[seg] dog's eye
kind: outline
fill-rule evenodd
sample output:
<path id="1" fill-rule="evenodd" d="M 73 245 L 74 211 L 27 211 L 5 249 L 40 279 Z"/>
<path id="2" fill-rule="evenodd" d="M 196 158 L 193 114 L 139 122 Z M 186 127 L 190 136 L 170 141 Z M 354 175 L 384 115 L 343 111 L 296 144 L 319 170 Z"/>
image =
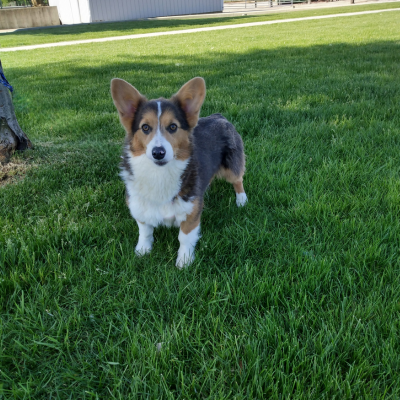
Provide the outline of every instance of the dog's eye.
<path id="1" fill-rule="evenodd" d="M 142 131 L 146 134 L 148 134 L 150 131 L 150 126 L 148 124 L 144 124 L 143 126 L 142 124 Z"/>
<path id="2" fill-rule="evenodd" d="M 178 127 L 177 126 L 177 125 L 173 123 L 169 126 L 169 130 L 171 133 L 176 131 Z"/>

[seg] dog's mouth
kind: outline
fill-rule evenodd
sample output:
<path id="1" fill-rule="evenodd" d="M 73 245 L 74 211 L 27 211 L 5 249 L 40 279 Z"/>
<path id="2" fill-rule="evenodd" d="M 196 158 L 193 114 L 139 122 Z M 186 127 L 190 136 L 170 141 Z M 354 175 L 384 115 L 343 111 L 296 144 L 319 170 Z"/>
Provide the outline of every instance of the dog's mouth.
<path id="1" fill-rule="evenodd" d="M 163 161 L 159 160 L 161 161 L 154 161 L 155 164 L 159 166 L 163 166 L 167 164 L 167 161 Z"/>

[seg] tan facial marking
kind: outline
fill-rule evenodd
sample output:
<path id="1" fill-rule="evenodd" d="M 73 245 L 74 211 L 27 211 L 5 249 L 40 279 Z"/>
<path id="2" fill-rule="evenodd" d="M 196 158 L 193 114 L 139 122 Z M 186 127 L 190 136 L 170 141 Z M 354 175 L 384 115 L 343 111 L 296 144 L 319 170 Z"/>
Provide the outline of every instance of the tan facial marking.
<path id="1" fill-rule="evenodd" d="M 139 123 L 139 129 L 135 132 L 133 132 L 133 136 L 130 140 L 130 149 L 134 157 L 135 156 L 139 156 L 146 153 L 147 146 L 157 132 L 158 120 L 157 115 L 153 111 L 149 111 L 144 113 L 140 122 Z M 151 131 L 149 134 L 145 134 L 141 128 L 145 124 L 150 125 Z"/>
<path id="2" fill-rule="evenodd" d="M 184 234 L 188 234 L 199 225 L 200 221 L 201 214 L 203 206 L 203 201 L 196 198 L 193 202 L 194 205 L 192 213 L 187 216 L 186 220 L 181 223 L 180 228 Z"/>
<path id="3" fill-rule="evenodd" d="M 189 132 L 181 128 L 179 122 L 175 117 L 173 113 L 168 110 L 161 114 L 160 121 L 161 133 L 165 138 L 171 145 L 173 149 L 174 153 L 174 158 L 180 160 L 185 160 L 189 158 L 191 153 L 191 149 L 190 134 Z M 168 127 L 172 124 L 176 124 L 178 128 L 175 132 L 171 133 L 168 131 Z"/>

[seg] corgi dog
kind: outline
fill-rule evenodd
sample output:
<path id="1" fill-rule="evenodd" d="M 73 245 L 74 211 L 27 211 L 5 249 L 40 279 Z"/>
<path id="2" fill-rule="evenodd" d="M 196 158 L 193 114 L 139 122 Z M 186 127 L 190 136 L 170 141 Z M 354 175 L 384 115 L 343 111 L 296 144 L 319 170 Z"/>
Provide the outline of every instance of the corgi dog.
<path id="1" fill-rule="evenodd" d="M 200 235 L 200 220 L 205 192 L 214 177 L 224 178 L 233 185 L 236 195 L 236 206 L 242 206 L 248 201 L 243 186 L 243 177 L 245 169 L 245 159 L 243 142 L 233 125 L 220 114 L 216 114 L 203 118 L 199 118 L 200 110 L 205 98 L 206 88 L 204 78 L 196 77 L 184 84 L 179 91 L 168 100 L 163 98 L 148 100 L 134 87 L 124 80 L 115 78 L 111 82 L 111 94 L 119 115 L 120 121 L 126 132 L 125 147 L 123 152 L 120 175 L 126 186 L 126 201 L 132 216 L 136 221 L 139 229 L 139 238 L 135 250 L 137 255 L 144 255 L 152 250 L 154 228 L 161 225 L 180 227 L 179 238 L 180 245 L 175 265 L 180 269 L 191 264 L 194 259 L 194 250 Z"/>

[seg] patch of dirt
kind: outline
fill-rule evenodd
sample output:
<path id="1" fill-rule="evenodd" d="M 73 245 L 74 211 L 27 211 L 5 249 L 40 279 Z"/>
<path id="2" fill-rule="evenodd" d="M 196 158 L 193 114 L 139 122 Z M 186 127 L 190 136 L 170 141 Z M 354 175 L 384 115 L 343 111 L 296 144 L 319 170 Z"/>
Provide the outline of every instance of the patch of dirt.
<path id="1" fill-rule="evenodd" d="M 16 181 L 20 180 L 24 177 L 26 173 L 32 166 L 32 158 L 22 158 L 12 157 L 10 162 L 6 164 L 0 164 L 0 187 L 4 186 L 11 183 L 15 183 Z"/>

